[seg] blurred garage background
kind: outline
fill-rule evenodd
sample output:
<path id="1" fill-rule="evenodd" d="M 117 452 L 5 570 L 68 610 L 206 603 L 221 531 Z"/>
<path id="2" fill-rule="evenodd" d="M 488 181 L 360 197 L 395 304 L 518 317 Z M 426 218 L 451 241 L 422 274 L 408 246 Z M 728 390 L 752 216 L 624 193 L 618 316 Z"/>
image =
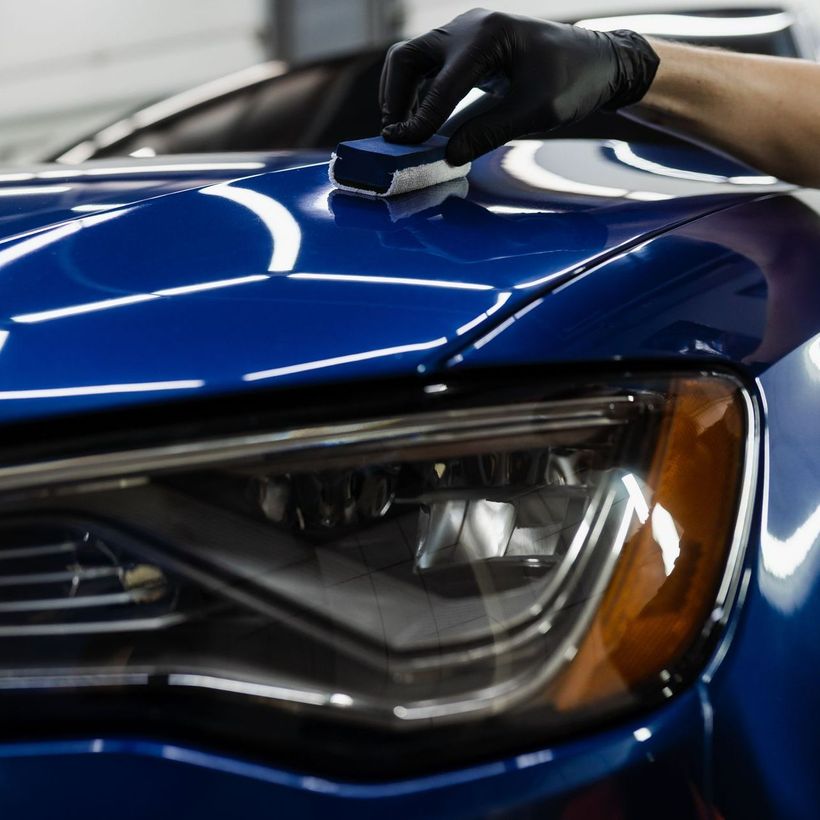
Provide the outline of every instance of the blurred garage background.
<path id="1" fill-rule="evenodd" d="M 269 60 L 284 60 L 290 65 L 425 30 L 476 4 L 459 0 L 195 0 L 139 0 L 129 3 L 103 0 L 0 0 L 0 163 L 7 166 L 32 160 L 87 134 L 138 107 L 196 85 Z M 510 0 L 481 5 L 558 19 L 659 9 L 658 0 Z M 715 1 L 687 0 L 686 7 L 716 6 Z M 723 0 L 719 6 L 752 5 L 748 1 Z"/>

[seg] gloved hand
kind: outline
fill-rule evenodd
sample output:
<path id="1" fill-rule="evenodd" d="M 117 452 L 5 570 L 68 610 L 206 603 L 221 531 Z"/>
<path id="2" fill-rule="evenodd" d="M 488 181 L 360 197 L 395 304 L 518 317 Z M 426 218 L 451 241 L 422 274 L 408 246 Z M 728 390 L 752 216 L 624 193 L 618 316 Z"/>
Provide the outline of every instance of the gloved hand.
<path id="1" fill-rule="evenodd" d="M 447 159 L 452 165 L 461 165 L 515 138 L 576 122 L 601 108 L 611 111 L 639 101 L 650 87 L 660 60 L 644 38 L 632 31 L 596 32 L 574 26 L 479 9 L 475 9 L 418 38 L 393 47 L 388 54 L 381 79 L 380 96 L 384 139 L 396 143 L 418 143 L 427 140 L 439 129 L 458 103 L 472 88 L 497 83 L 500 76 L 508 82 L 508 93 L 494 109 L 462 125 L 449 140 Z M 432 77 L 432 84 L 417 109 L 411 114 L 421 81 Z"/>

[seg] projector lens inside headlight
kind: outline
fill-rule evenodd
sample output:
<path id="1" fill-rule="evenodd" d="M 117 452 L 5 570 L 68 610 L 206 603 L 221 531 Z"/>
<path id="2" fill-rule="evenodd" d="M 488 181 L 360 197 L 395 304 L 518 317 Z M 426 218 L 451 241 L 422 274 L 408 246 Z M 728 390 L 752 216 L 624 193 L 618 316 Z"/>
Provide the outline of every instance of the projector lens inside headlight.
<path id="1" fill-rule="evenodd" d="M 152 691 L 215 691 L 275 718 L 278 708 L 390 726 L 425 727 L 499 713 L 538 713 L 543 724 L 561 726 L 583 712 L 633 705 L 646 691 L 674 691 L 680 666 L 698 644 L 717 604 L 725 603 L 738 544 L 752 422 L 747 399 L 735 381 L 718 375 L 619 382 L 552 392 L 541 399 L 309 429 L 297 429 L 2 468 L 0 480 L 6 492 L 0 519 L 0 689 L 13 690 L 151 685 Z"/>

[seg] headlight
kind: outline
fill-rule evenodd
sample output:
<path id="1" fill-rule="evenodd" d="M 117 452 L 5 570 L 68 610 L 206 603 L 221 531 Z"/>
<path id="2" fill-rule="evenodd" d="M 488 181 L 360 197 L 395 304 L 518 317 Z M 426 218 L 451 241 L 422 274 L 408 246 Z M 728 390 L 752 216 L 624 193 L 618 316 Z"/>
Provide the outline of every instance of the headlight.
<path id="1" fill-rule="evenodd" d="M 381 729 L 435 730 L 440 725 L 537 727 L 542 740 L 599 716 L 671 695 L 690 672 L 731 591 L 749 498 L 754 421 L 749 398 L 731 377 L 703 374 L 511 391 L 505 403 L 439 399 L 447 409 L 323 426 L 272 430 L 7 465 L 0 470 L 0 687 L 10 693 L 107 691 L 109 698 L 150 691 L 153 714 L 170 719 L 188 707 L 180 692 L 215 697 L 220 709 L 208 721 L 223 733 L 270 737 L 285 716 Z"/>

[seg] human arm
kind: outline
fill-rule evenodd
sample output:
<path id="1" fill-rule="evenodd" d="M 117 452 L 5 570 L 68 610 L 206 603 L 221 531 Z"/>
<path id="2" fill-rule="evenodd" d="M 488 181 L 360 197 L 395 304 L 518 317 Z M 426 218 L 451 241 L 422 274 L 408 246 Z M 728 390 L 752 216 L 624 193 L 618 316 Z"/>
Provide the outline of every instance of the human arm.
<path id="1" fill-rule="evenodd" d="M 474 8 L 443 26 L 389 51 L 380 91 L 385 140 L 415 144 L 430 138 L 469 90 L 504 78 L 510 88 L 496 108 L 463 125 L 450 140 L 447 157 L 453 165 L 466 162 L 512 139 L 574 123 L 599 110 L 618 111 L 731 154 L 766 173 L 801 185 L 820 186 L 820 66 L 807 61 L 746 55 L 646 39 L 633 32 L 596 32 L 573 26 Z M 429 79 L 431 87 L 417 108 L 413 106 L 420 86 Z"/>
<path id="2" fill-rule="evenodd" d="M 651 45 L 660 58 L 660 67 L 647 93 L 640 102 L 623 111 L 629 116 L 720 150 L 772 176 L 801 185 L 820 187 L 820 64 L 802 60 L 750 55 L 697 47 L 650 39 Z"/>

